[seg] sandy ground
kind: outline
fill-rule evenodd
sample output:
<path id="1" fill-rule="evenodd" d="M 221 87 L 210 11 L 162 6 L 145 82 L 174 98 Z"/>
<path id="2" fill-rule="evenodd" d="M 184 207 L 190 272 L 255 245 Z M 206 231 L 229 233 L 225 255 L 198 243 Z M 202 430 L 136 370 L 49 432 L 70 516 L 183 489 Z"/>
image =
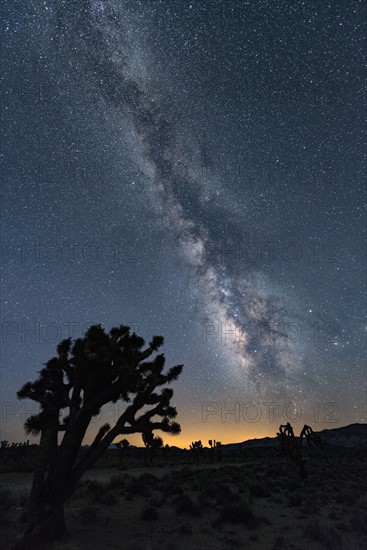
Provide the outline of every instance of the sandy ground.
<path id="1" fill-rule="evenodd" d="M 300 478 L 294 465 L 281 460 L 273 464 L 258 462 L 243 464 L 217 464 L 174 468 L 138 468 L 119 471 L 93 469 L 86 474 L 80 487 L 66 507 L 68 539 L 49 547 L 53 550 L 75 550 L 86 549 L 97 550 L 106 548 L 130 550 L 217 550 L 247 548 L 256 550 L 297 549 L 363 550 L 367 548 L 367 531 L 366 527 L 367 497 L 366 491 L 367 467 L 366 462 L 335 459 L 329 463 L 316 461 L 308 465 L 310 474 L 305 481 Z M 24 506 L 31 479 L 30 474 L 1 474 L 0 485 L 11 489 L 11 505 L 2 513 L 1 526 L 2 531 L 1 548 L 8 548 L 12 538 L 19 527 L 16 521 Z"/>

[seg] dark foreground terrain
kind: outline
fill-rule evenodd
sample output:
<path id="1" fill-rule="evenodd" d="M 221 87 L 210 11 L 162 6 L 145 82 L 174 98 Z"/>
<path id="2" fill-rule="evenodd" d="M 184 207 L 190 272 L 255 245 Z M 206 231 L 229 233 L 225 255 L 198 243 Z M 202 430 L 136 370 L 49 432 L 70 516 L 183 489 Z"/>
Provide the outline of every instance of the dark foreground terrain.
<path id="1" fill-rule="evenodd" d="M 48 548 L 69 550 L 110 548 L 132 550 L 228 549 L 247 548 L 256 550 L 301 549 L 359 550 L 367 548 L 367 465 L 365 452 L 353 456 L 311 457 L 307 458 L 308 477 L 304 480 L 300 478 L 296 466 L 282 457 L 272 456 L 249 458 L 241 463 L 226 463 L 178 465 L 174 469 L 163 465 L 135 469 L 122 464 L 120 468 L 96 469 L 89 472 L 66 508 L 67 539 Z M 24 508 L 31 480 L 31 473 L 14 473 L 0 473 L 0 510 L 1 548 L 9 549 L 13 538 L 19 529 L 19 518 Z"/>

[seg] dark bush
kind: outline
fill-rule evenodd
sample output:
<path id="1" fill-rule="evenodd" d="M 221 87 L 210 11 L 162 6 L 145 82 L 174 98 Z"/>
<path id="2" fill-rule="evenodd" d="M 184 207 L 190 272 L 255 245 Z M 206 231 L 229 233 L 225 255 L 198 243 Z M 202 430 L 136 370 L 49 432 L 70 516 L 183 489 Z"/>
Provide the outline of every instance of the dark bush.
<path id="1" fill-rule="evenodd" d="M 182 495 L 178 497 L 177 497 L 174 502 L 175 510 L 177 515 L 181 514 L 185 514 L 194 516 L 199 514 L 199 511 L 197 506 L 193 501 L 188 495 Z"/>
<path id="2" fill-rule="evenodd" d="M 145 508 L 144 508 L 141 514 L 140 518 L 145 521 L 155 521 L 159 519 L 159 515 L 157 511 L 154 507 L 150 506 Z"/>
<path id="3" fill-rule="evenodd" d="M 228 486 L 224 485 L 220 485 L 217 489 L 216 494 L 216 499 L 218 504 L 222 504 L 230 501 L 231 502 L 235 501 L 238 497 Z"/>
<path id="4" fill-rule="evenodd" d="M 221 510 L 219 520 L 223 522 L 234 523 L 240 523 L 245 525 L 250 528 L 254 528 L 258 524 L 256 517 L 247 503 L 242 501 L 234 504 L 230 503 L 226 503 Z"/>
<path id="5" fill-rule="evenodd" d="M 267 498 L 269 495 L 270 497 L 269 491 L 267 491 L 264 487 L 260 485 L 250 484 L 249 487 L 249 491 L 251 495 L 252 496 L 256 498 Z"/>
<path id="6" fill-rule="evenodd" d="M 4 488 L 0 488 L 0 513 L 2 513 L 8 511 L 11 506 L 13 501 L 12 498 L 11 491 L 8 489 Z"/>
<path id="7" fill-rule="evenodd" d="M 127 478 L 127 474 L 123 475 L 119 474 L 111 477 L 109 482 L 107 488 L 112 490 L 116 489 L 122 489 L 126 486 Z"/>
<path id="8" fill-rule="evenodd" d="M 299 493 L 291 493 L 288 498 L 288 506 L 291 507 L 296 507 L 301 506 L 302 502 L 303 502 L 302 495 Z"/>
<path id="9" fill-rule="evenodd" d="M 163 486 L 163 492 L 166 497 L 170 496 L 183 494 L 183 490 L 181 485 L 177 484 L 174 484 L 170 481 Z"/>
<path id="10" fill-rule="evenodd" d="M 157 482 L 158 480 L 158 479 L 154 474 L 147 472 L 143 472 L 138 478 L 140 481 L 145 482 L 149 484 L 151 482 Z"/>
<path id="11" fill-rule="evenodd" d="M 79 521 L 84 525 L 89 525 L 97 521 L 98 519 L 100 514 L 98 509 L 92 506 L 86 506 L 80 511 L 79 516 Z"/>
<path id="12" fill-rule="evenodd" d="M 149 496 L 151 492 L 147 482 L 139 478 L 132 478 L 127 484 L 126 488 L 128 492 L 129 492 L 134 495 Z"/>
<path id="13" fill-rule="evenodd" d="M 177 528 L 177 533 L 187 536 L 192 535 L 192 531 L 189 527 L 185 525 L 181 525 L 181 526 Z"/>
<path id="14" fill-rule="evenodd" d="M 110 505 L 115 504 L 119 501 L 115 495 L 108 492 L 108 486 L 105 486 L 100 483 L 96 481 L 87 481 L 85 488 L 86 495 L 89 497 L 91 503 L 96 503 L 106 505 Z"/>

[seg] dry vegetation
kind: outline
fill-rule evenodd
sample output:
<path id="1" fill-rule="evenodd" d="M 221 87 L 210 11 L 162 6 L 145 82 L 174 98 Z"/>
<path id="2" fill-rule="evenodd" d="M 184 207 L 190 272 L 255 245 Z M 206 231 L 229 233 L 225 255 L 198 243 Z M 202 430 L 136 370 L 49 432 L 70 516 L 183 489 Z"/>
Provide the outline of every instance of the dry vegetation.
<path id="1" fill-rule="evenodd" d="M 279 458 L 258 460 L 240 464 L 185 466 L 173 471 L 168 468 L 147 468 L 146 472 L 137 476 L 131 468 L 119 471 L 113 476 L 109 471 L 109 479 L 99 470 L 92 471 L 85 476 L 93 479 L 93 473 L 98 473 L 100 481 L 85 479 L 65 508 L 68 530 L 67 539 L 49 547 L 53 550 L 71 550 L 111 548 L 131 550 L 229 549 L 246 548 L 263 550 L 288 549 L 364 549 L 367 538 L 365 481 L 367 477 L 367 465 L 363 458 L 348 459 L 340 457 L 326 462 L 313 461 L 308 465 L 310 474 L 306 480 L 301 479 L 293 465 Z M 26 503 L 26 497 L 3 487 L 0 496 L 1 527 L 2 533 L 1 548 L 9 548 L 12 540 L 19 527 L 17 521 Z M 9 483 L 8 474 L 0 474 L 0 484 Z"/>

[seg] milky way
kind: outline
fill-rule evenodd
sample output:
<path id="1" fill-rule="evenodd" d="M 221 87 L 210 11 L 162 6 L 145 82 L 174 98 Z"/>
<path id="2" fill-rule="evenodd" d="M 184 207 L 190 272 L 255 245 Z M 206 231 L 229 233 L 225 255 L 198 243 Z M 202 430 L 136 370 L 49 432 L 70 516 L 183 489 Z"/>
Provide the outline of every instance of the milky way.
<path id="1" fill-rule="evenodd" d="M 285 381 L 292 392 L 300 382 L 299 373 L 302 369 L 302 362 L 297 352 L 297 346 L 287 337 L 287 328 L 294 319 L 264 276 L 244 264 L 241 275 L 231 273 L 231 267 L 227 265 L 225 250 L 214 262 L 207 249 L 220 251 L 221 245 L 205 223 L 205 218 L 210 216 L 210 206 L 202 202 L 204 171 L 207 184 L 214 186 L 215 173 L 205 166 L 200 144 L 196 143 L 200 160 L 194 165 L 195 160 L 178 148 L 180 133 L 183 129 L 175 121 L 175 113 L 164 103 L 164 99 L 149 92 L 148 80 L 139 80 L 132 75 L 130 54 L 134 51 L 134 43 L 129 44 L 128 35 L 124 22 L 127 17 L 126 11 L 100 2 L 92 2 L 88 8 L 81 13 L 71 31 L 60 26 L 58 30 L 69 47 L 77 47 L 80 60 L 87 59 L 83 68 L 103 98 L 114 106 L 119 116 L 128 117 L 139 140 L 140 150 L 136 153 L 142 156 L 150 168 L 149 180 L 156 190 L 158 200 L 162 201 L 169 225 L 180 243 L 182 255 L 195 274 L 193 284 L 200 285 L 205 315 L 204 334 L 213 336 L 222 340 L 228 350 L 227 360 L 231 368 L 232 375 L 237 375 L 246 387 L 250 381 L 256 383 L 259 391 L 271 384 L 273 389 L 284 386 Z M 231 213 L 224 208 L 221 213 L 225 217 L 230 217 Z"/>

